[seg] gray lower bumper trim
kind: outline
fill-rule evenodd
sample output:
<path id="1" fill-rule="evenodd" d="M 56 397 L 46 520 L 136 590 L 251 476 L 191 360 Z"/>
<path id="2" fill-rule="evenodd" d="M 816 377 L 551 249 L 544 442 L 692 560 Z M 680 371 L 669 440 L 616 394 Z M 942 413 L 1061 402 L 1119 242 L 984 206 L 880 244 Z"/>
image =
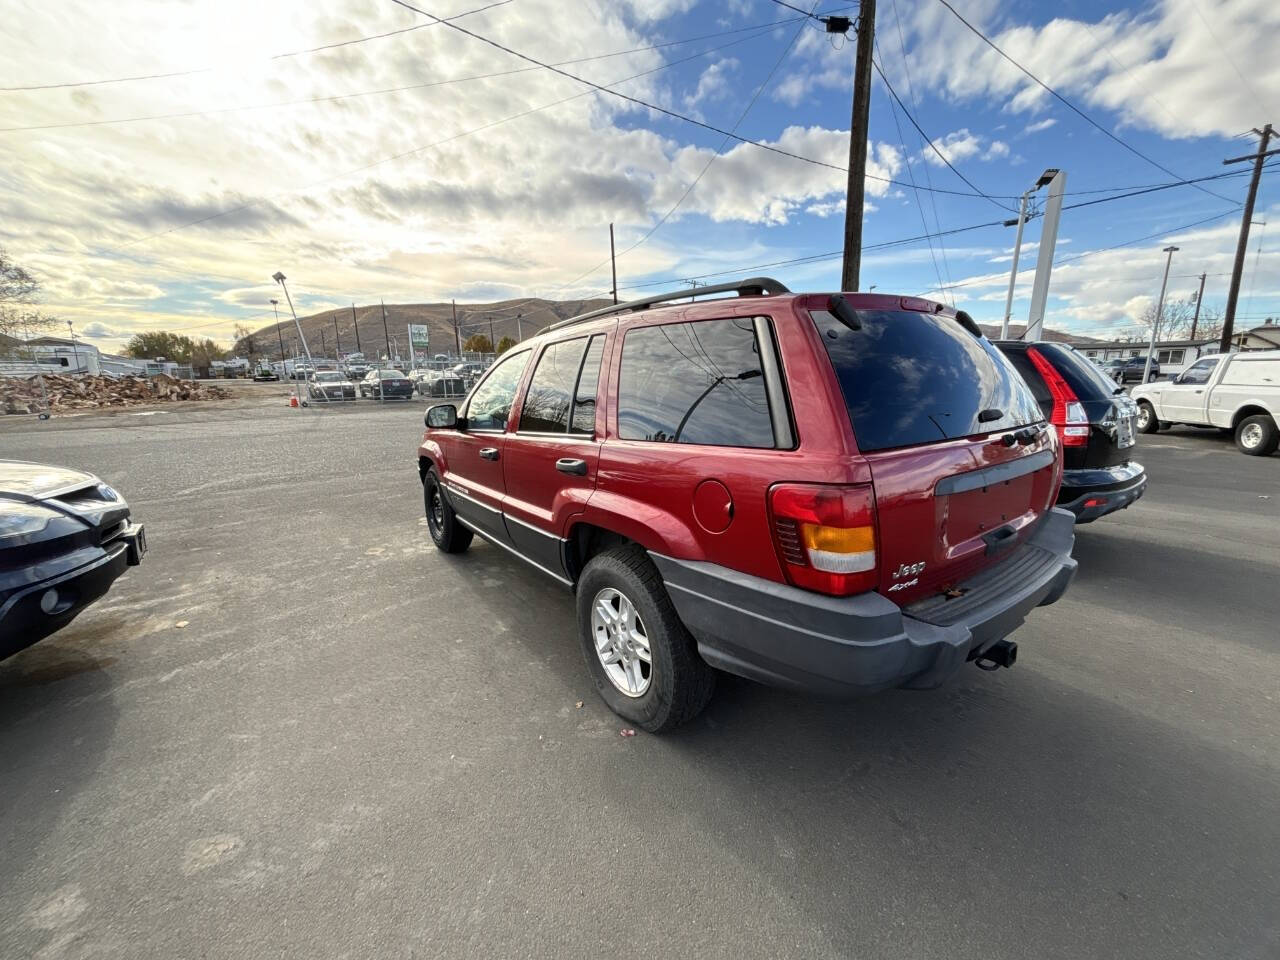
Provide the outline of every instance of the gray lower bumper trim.
<path id="1" fill-rule="evenodd" d="M 1053 510 L 1025 547 L 982 575 L 988 578 L 972 590 L 981 597 L 965 605 L 961 616 L 934 624 L 909 615 L 877 592 L 842 598 L 825 596 L 731 570 L 718 565 L 651 554 L 681 618 L 698 642 L 699 652 L 712 666 L 769 684 L 835 696 L 859 695 L 897 686 L 930 687 L 939 685 L 968 659 L 971 650 L 980 649 L 1012 632 L 1035 606 L 1055 602 L 1068 586 L 1077 566 L 1070 556 L 1075 518 L 1065 510 Z M 1018 579 L 1001 578 L 999 573 L 1012 563 L 1025 564 L 1026 549 L 1036 550 L 1036 560 Z M 1002 584 L 995 590 L 986 585 L 994 580 Z"/>

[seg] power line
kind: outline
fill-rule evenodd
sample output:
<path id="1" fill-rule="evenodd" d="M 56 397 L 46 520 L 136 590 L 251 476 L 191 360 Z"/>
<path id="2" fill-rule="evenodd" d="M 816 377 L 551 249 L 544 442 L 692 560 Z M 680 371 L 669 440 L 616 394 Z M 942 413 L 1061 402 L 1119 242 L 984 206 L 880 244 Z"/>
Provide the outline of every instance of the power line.
<path id="1" fill-rule="evenodd" d="M 899 97 L 878 62 L 873 59 L 873 65 L 892 98 L 931 149 L 948 168 L 967 185 L 979 195 L 1001 209 L 1014 212 L 1010 206 L 1001 203 L 980 189 L 953 165 L 949 159 L 937 146 L 932 139 L 923 129 Z"/>
<path id="2" fill-rule="evenodd" d="M 463 77 L 438 80 L 358 92 L 211 109 L 104 119 L 0 128 L 0 133 L 22 132 L 109 125 L 158 120 L 182 119 L 230 113 L 346 100 L 495 78 L 540 70 L 536 65 Z M 777 25 L 791 23 L 801 18 L 789 18 L 747 28 L 741 28 L 603 54 L 558 61 L 557 66 L 596 61 L 679 45 L 720 36 L 752 32 L 750 39 L 767 34 Z M 433 26 L 433 22 L 419 26 Z"/>
<path id="3" fill-rule="evenodd" d="M 1198 2 L 1191 0 L 1197 15 L 1221 50 L 1237 76 L 1253 98 L 1256 106 L 1260 109 L 1264 109 L 1256 89 L 1241 71 L 1235 59 L 1226 48 L 1214 30 L 1210 22 L 1204 15 Z"/>
<path id="4" fill-rule="evenodd" d="M 731 141 L 727 135 L 683 193 L 659 220 L 640 238 L 616 256 L 624 256 L 644 243 L 660 229 L 688 197 Z M 801 35 L 805 24 L 802 19 L 801 25 L 780 55 L 764 80 L 756 89 L 753 95 L 730 129 L 735 132 L 744 121 L 762 93 L 767 87 Z M 610 262 L 610 258 L 606 258 L 594 267 L 558 288 L 558 292 L 571 287 L 586 277 L 594 273 Z"/>
<path id="5" fill-rule="evenodd" d="M 1179 175 L 1110 131 L 1032 73 L 1020 63 L 1004 51 L 960 14 L 948 0 L 937 0 L 944 6 L 967 28 L 1002 57 L 1049 94 L 1110 139 L 1138 157 L 1168 174 L 1175 177 Z M 1197 185 L 1198 190 L 1226 202 L 1235 202 Z M 451 24 L 454 29 L 465 29 Z M 404 0 L 392 0 L 399 3 Z"/>
<path id="6" fill-rule="evenodd" d="M 215 71 L 215 65 L 206 67 L 161 73 L 127 76 L 87 81 L 73 81 L 10 87 L 0 87 L 0 92 L 19 92 L 94 86 L 137 81 L 160 79 L 170 79 Z M 271 55 L 268 60 L 283 59 L 389 37 L 417 30 L 435 24 L 427 23 L 388 32 L 286 53 Z M 454 20 L 480 13 L 512 2 L 512 0 L 498 0 L 485 6 L 449 17 L 444 20 Z"/>
<path id="7" fill-rule="evenodd" d="M 552 64 L 539 60 L 452 22 L 448 22 L 409 3 L 405 0 L 391 0 L 391 2 L 442 23 L 454 30 L 517 58 L 544 68 L 558 75 L 585 85 L 597 92 L 601 92 L 633 104 L 718 134 L 771 153 L 814 165 L 847 173 L 847 168 L 798 154 L 788 150 L 759 141 L 746 138 L 725 129 L 642 99 L 620 92 L 558 68 Z M 905 186 L 910 185 L 888 178 L 868 175 L 868 179 Z M 961 196 L 976 196 L 961 191 L 938 190 L 938 192 Z"/>
<path id="8" fill-rule="evenodd" d="M 908 176 L 913 185 L 913 192 L 922 227 L 927 233 L 930 229 L 920 197 L 920 192 L 915 189 L 915 180 L 907 149 L 898 118 L 898 110 L 891 99 L 890 107 L 900 144 L 903 150 Z M 942 276 L 934 250 L 932 238 L 927 243 L 931 259 L 939 286 L 940 291 L 944 290 Z M 924 137 L 917 124 L 917 131 Z"/>
<path id="9" fill-rule="evenodd" d="M 281 197 L 294 195 L 411 155 L 432 149 L 520 118 L 590 95 L 591 91 L 584 91 L 525 110 L 458 133 L 372 162 L 313 182 L 302 187 L 268 197 L 258 198 L 222 211 L 124 242 L 112 252 L 220 218 Z M 668 69 L 679 64 L 755 39 L 753 34 L 700 52 L 618 80 L 613 84 L 619 84 Z"/>

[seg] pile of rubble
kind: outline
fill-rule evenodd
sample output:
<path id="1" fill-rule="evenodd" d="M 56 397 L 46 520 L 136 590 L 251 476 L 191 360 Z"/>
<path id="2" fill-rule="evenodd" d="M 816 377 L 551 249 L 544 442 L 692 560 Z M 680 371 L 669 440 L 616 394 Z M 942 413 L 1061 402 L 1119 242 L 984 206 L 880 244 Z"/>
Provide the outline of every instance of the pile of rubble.
<path id="1" fill-rule="evenodd" d="M 134 376 L 117 377 L 44 375 L 44 395 L 38 377 L 0 379 L 0 411 L 6 414 L 24 414 L 37 413 L 45 409 L 43 396 L 47 396 L 49 409 L 53 412 L 141 405 L 173 401 L 226 399 L 232 395 L 225 389 L 162 375 L 150 377 Z"/>

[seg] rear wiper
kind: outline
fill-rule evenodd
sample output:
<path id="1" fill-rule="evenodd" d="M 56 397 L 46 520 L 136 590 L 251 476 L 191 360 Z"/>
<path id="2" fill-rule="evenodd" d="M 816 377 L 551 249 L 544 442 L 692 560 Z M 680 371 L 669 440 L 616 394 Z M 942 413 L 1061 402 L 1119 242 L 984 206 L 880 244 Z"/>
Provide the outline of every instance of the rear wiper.
<path id="1" fill-rule="evenodd" d="M 997 408 L 988 408 L 978 412 L 977 419 L 979 423 L 985 423 L 999 420 L 1004 417 L 1004 412 Z"/>
<path id="2" fill-rule="evenodd" d="M 828 303 L 828 311 L 841 323 L 852 331 L 862 330 L 862 325 L 856 313 L 842 294 L 835 294 L 830 297 Z"/>

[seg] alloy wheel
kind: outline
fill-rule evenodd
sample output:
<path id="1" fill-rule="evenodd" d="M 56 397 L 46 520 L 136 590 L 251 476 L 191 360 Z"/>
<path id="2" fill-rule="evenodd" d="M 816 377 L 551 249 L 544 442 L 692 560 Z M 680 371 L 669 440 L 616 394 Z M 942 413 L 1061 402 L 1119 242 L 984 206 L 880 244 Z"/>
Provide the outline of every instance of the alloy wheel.
<path id="1" fill-rule="evenodd" d="M 652 680 L 652 656 L 646 630 L 633 602 L 616 588 L 606 587 L 598 592 L 592 602 L 591 624 L 595 650 L 606 675 L 615 688 L 628 697 L 640 697 L 648 690 Z"/>
<path id="2" fill-rule="evenodd" d="M 1250 423 L 1243 428 L 1240 434 L 1240 442 L 1243 447 L 1251 450 L 1256 448 L 1262 443 L 1264 434 L 1261 424 L 1256 423 Z"/>

